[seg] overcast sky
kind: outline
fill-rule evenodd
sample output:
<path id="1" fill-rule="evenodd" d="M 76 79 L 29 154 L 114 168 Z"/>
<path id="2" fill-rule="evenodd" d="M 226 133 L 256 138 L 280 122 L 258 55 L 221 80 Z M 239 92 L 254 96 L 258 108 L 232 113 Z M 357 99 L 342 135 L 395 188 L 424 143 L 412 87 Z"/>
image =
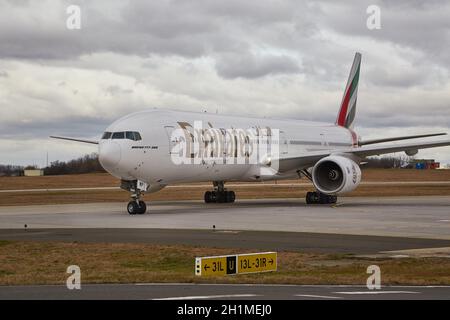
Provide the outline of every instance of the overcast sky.
<path id="1" fill-rule="evenodd" d="M 212 0 L 192 1 L 138 0 L 122 1 L 100 0 L 72 1 L 42 0 L 0 0 L 0 163 L 45 165 L 47 150 L 50 160 L 66 160 L 96 151 L 95 146 L 52 140 L 47 137 L 52 134 L 92 138 L 98 138 L 108 124 L 125 114 L 148 108 L 165 108 L 267 117 L 277 117 L 334 122 L 355 51 L 362 52 L 362 60 L 355 129 L 364 138 L 432 132 L 450 132 L 450 1 L 270 1 Z M 66 27 L 67 8 L 71 3 L 81 7 L 81 30 L 71 30 Z M 381 29 L 368 30 L 366 7 L 374 4 L 381 8 Z M 450 147 L 420 151 L 419 157 L 433 157 L 445 163 L 450 163 Z"/>

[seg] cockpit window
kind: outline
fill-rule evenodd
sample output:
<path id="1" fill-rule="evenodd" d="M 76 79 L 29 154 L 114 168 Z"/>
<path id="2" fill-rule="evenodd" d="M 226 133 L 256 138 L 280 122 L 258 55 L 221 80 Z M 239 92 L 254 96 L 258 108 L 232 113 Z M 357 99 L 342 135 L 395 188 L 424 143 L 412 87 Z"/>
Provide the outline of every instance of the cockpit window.
<path id="1" fill-rule="evenodd" d="M 112 135 L 112 139 L 124 139 L 125 137 L 125 132 L 114 132 Z"/>
<path id="2" fill-rule="evenodd" d="M 110 139 L 110 138 L 112 134 L 111 132 L 104 132 L 104 135 L 103 133 L 102 139 Z"/>
<path id="3" fill-rule="evenodd" d="M 141 140 L 142 140 L 141 136 L 139 132 L 134 132 L 135 136 L 135 140 L 138 140 L 136 141 Z"/>
<path id="4" fill-rule="evenodd" d="M 126 138 L 131 140 L 136 141 L 141 140 L 141 137 L 139 133 L 137 132 L 133 132 L 127 131 L 126 134 Z"/>
<path id="5" fill-rule="evenodd" d="M 135 140 L 134 133 L 134 132 L 127 131 L 126 134 L 126 138 L 130 140 Z"/>
<path id="6" fill-rule="evenodd" d="M 127 131 L 125 132 L 112 132 L 114 133 L 109 132 L 105 132 L 102 138 L 103 139 L 109 139 L 110 137 L 113 139 L 126 139 L 136 141 L 142 140 L 141 136 L 139 132 Z"/>

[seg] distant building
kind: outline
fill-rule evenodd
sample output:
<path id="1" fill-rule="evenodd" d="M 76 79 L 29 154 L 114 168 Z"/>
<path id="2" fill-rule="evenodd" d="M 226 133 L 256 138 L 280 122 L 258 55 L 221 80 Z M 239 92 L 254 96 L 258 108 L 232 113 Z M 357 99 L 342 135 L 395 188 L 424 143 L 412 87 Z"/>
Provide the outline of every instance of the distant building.
<path id="1" fill-rule="evenodd" d="M 25 169 L 24 172 L 24 176 L 43 176 L 44 174 L 44 170 L 42 169 Z"/>
<path id="2" fill-rule="evenodd" d="M 440 167 L 440 163 L 439 162 L 435 162 L 435 159 L 412 159 L 410 163 L 413 168 L 418 169 L 437 169 Z"/>

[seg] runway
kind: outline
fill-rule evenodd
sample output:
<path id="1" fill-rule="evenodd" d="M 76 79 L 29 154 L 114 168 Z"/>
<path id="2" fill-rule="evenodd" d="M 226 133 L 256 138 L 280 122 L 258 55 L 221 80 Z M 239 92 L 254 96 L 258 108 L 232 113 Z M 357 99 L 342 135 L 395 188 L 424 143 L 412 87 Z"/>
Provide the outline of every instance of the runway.
<path id="1" fill-rule="evenodd" d="M 26 224 L 28 229 L 112 228 L 119 229 L 133 228 L 156 229 L 189 229 L 212 230 L 214 225 L 217 230 L 241 230 L 297 232 L 338 234 L 368 236 L 399 237 L 450 240 L 450 197 L 437 196 L 431 197 L 365 198 L 340 198 L 337 205 L 323 205 L 307 206 L 303 199 L 284 199 L 240 200 L 232 204 L 205 204 L 200 201 L 155 201 L 148 204 L 148 214 L 131 216 L 126 213 L 125 203 L 104 203 L 27 206 L 0 206 L 0 229 L 23 229 Z"/>
<path id="2" fill-rule="evenodd" d="M 48 300 L 108 299 L 135 300 L 218 300 L 264 300 L 268 299 L 299 300 L 394 300 L 398 299 L 407 300 L 418 300 L 437 299 L 446 300 L 450 299 L 450 286 L 393 286 L 383 287 L 378 290 L 369 290 L 363 286 L 309 286 L 295 285 L 219 284 L 103 284 L 101 285 L 82 285 L 80 290 L 69 290 L 64 286 L 0 286 L 0 300 L 9 300 L 16 299 L 25 300 L 29 299 Z"/>

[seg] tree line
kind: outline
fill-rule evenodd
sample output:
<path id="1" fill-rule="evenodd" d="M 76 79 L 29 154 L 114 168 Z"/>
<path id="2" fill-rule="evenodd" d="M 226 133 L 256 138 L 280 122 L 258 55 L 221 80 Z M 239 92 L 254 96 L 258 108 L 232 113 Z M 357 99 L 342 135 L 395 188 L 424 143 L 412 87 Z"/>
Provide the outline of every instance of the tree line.
<path id="1" fill-rule="evenodd" d="M 60 161 L 52 161 L 49 167 L 44 168 L 44 175 L 52 175 L 75 174 L 87 173 L 106 172 L 101 166 L 98 160 L 98 156 L 95 152 L 91 154 L 88 154 L 76 159 L 71 160 L 66 162 Z"/>
<path id="2" fill-rule="evenodd" d="M 411 160 L 411 157 L 401 155 L 399 156 L 395 156 L 373 157 L 369 157 L 363 162 L 368 162 L 362 166 L 361 167 L 362 169 L 367 168 L 382 168 L 386 169 L 393 168 L 412 168 L 414 167 L 410 164 Z"/>
<path id="3" fill-rule="evenodd" d="M 98 160 L 98 154 L 92 153 L 83 156 L 66 162 L 57 160 L 50 163 L 48 167 L 43 168 L 45 175 L 53 175 L 76 174 L 87 173 L 106 172 L 101 166 Z M 18 176 L 23 175 L 23 171 L 26 169 L 37 169 L 37 166 L 29 166 L 7 165 L 0 165 L 0 176 Z"/>

